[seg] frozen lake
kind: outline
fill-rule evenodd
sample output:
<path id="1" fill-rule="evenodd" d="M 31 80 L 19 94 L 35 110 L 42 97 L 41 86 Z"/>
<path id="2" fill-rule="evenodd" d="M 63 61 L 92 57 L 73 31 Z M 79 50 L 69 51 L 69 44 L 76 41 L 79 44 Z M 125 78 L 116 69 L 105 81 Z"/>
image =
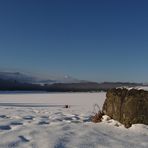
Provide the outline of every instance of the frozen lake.
<path id="1" fill-rule="evenodd" d="M 49 107 L 56 106 L 63 106 L 67 104 L 71 106 L 77 106 L 85 108 L 88 110 L 92 110 L 93 105 L 97 103 L 101 108 L 102 106 L 106 96 L 106 94 L 105 92 L 99 93 L 25 93 L 21 92 L 23 93 L 12 93 L 14 94 L 8 93 L 3 94 L 5 93 L 0 94 L 0 106 L 11 106 L 9 105 L 16 106 L 35 106 L 51 106 Z"/>

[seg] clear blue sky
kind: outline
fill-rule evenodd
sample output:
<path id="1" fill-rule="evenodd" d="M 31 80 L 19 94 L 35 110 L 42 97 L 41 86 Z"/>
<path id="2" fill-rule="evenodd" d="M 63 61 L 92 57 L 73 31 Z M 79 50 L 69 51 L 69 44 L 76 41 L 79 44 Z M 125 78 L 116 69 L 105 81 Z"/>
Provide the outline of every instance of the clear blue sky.
<path id="1" fill-rule="evenodd" d="M 117 0 L 0 0 L 0 69 L 15 69 L 43 73 L 59 73 L 68 74 L 76 78 L 97 81 L 123 81 L 148 82 L 148 4 L 148 0 L 123 0 L 125 1 Z"/>

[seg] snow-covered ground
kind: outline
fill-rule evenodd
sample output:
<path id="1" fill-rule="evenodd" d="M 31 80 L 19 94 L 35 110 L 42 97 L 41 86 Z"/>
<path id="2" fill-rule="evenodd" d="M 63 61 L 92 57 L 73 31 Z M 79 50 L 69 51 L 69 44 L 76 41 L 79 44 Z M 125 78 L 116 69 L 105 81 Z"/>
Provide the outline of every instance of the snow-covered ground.
<path id="1" fill-rule="evenodd" d="M 127 129 L 122 125 L 116 121 L 109 119 L 105 115 L 103 122 L 97 124 L 90 122 L 90 117 L 92 114 L 93 108 L 93 104 L 97 103 L 101 108 L 105 99 L 105 93 L 59 93 L 44 94 L 0 94 L 0 148 L 16 148 L 14 147 L 23 148 L 148 148 L 148 126 L 144 125 L 133 125 L 131 128 Z M 62 107 L 66 104 L 70 105 L 70 108 L 67 109 Z"/>

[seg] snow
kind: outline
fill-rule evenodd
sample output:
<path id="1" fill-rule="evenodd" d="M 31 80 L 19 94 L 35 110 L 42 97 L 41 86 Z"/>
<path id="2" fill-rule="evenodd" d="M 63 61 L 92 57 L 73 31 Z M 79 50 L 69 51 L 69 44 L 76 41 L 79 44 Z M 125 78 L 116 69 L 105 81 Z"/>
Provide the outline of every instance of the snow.
<path id="1" fill-rule="evenodd" d="M 148 86 L 143 86 L 139 87 L 135 87 L 139 90 L 142 90 L 140 89 L 147 91 L 148 91 Z"/>
<path id="2" fill-rule="evenodd" d="M 133 89 L 142 90 L 148 91 L 148 86 L 139 86 L 131 87 L 127 87 L 123 86 L 125 87 L 116 87 L 119 88 L 125 88 L 129 90 Z"/>
<path id="3" fill-rule="evenodd" d="M 102 106 L 106 95 L 103 91 L 102 93 L 53 93 L 23 94 L 0 94 L 0 148 L 12 148 L 16 147 L 21 148 L 83 148 L 148 148 L 148 126 L 140 124 L 134 124 L 131 128 L 127 129 L 121 124 L 118 122 L 109 118 L 108 116 L 104 116 L 102 122 L 95 124 L 90 121 L 90 117 L 92 114 L 93 109 L 93 105 L 97 103 L 101 108 Z M 65 103 L 71 106 L 68 109 L 64 108 Z"/>

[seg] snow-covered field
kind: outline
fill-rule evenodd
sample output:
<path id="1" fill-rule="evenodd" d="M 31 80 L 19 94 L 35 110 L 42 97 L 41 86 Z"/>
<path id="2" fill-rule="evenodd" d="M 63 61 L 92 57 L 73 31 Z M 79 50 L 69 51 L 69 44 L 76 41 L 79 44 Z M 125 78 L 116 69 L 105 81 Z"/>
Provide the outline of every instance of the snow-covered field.
<path id="1" fill-rule="evenodd" d="M 58 93 L 44 94 L 0 94 L 0 148 L 16 148 L 14 147 L 22 148 L 148 148 L 148 126 L 144 125 L 133 125 L 131 128 L 127 129 L 122 125 L 116 121 L 110 120 L 105 115 L 103 122 L 97 124 L 90 122 L 90 117 L 92 114 L 93 108 L 93 104 L 97 103 L 101 108 L 105 99 L 105 93 Z M 70 108 L 66 109 L 62 107 L 66 104 L 70 105 Z"/>

